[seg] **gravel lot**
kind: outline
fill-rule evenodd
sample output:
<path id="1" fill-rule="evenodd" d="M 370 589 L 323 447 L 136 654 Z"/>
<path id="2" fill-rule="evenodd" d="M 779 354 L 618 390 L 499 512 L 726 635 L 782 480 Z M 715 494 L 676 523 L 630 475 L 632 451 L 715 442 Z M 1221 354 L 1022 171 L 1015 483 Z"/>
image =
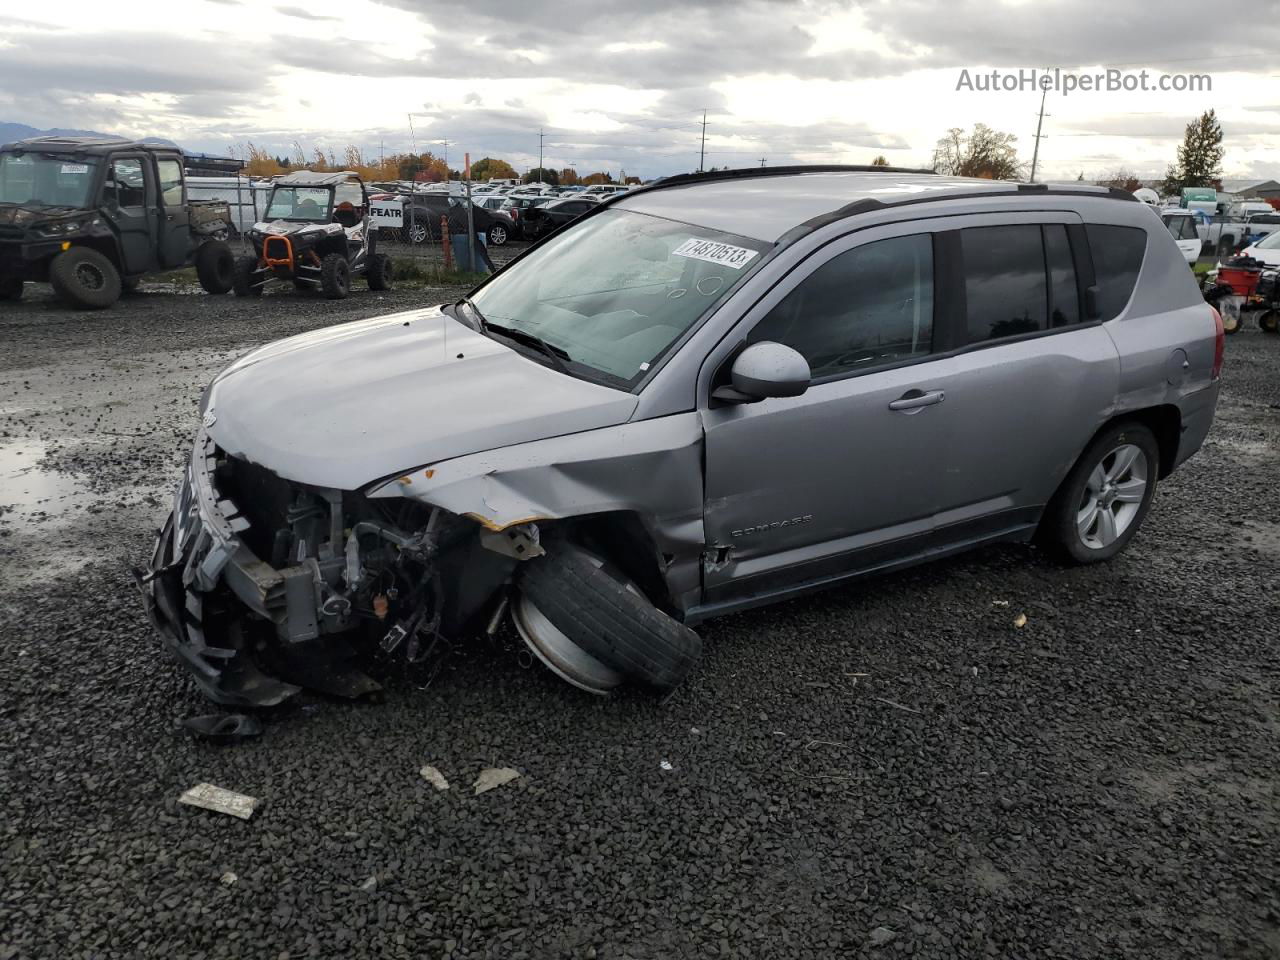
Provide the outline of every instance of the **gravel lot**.
<path id="1" fill-rule="evenodd" d="M 813 957 L 1280 957 L 1280 810 L 1275 783 L 1280 744 L 1280 340 L 1250 328 L 1229 340 L 1223 404 L 1206 449 L 1164 485 L 1146 527 L 1126 554 L 1101 568 L 1061 570 L 1030 548 L 999 548 L 706 625 L 703 668 L 665 703 L 637 691 L 597 700 L 528 665 L 513 644 L 460 646 L 430 686 L 392 685 L 383 703 L 355 705 L 312 696 L 270 720 L 261 739 L 225 749 L 185 737 L 176 722 L 211 709 L 151 636 L 126 568 L 144 561 L 190 439 L 199 389 L 223 363 L 255 344 L 307 329 L 456 296 L 455 290 L 359 294 L 338 305 L 290 291 L 256 302 L 149 291 L 98 314 L 70 314 L 30 288 L 24 304 L 0 304 L 0 505 L 0 682 L 0 852 L 0 957 Z M 177 804 L 179 793 L 203 780 L 263 798 L 249 823 Z M 476 797 L 469 787 L 482 767 L 516 767 L 521 779 Z M 453 785 L 438 793 L 418 772 L 433 763 Z"/>

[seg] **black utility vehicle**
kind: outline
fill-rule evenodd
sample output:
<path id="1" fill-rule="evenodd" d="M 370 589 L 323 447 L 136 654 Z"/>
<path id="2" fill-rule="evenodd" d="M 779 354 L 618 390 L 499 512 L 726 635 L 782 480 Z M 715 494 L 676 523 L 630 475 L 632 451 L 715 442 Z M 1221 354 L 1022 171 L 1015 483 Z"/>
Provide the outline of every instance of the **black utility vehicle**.
<path id="1" fill-rule="evenodd" d="M 62 300 L 82 310 L 108 307 L 123 293 L 135 288 L 143 275 L 194 264 L 202 287 L 210 293 L 223 294 L 232 288 L 233 258 L 225 239 L 231 222 L 227 203 L 187 200 L 183 156 L 177 148 L 115 139 L 84 137 L 41 137 L 12 143 L 0 148 L 0 300 L 21 298 L 24 281 L 49 282 Z"/>
<path id="2" fill-rule="evenodd" d="M 272 279 L 290 281 L 298 289 L 320 289 L 328 299 L 342 299 L 349 295 L 352 277 L 364 275 L 371 291 L 390 290 L 392 278 L 391 257 L 376 252 L 377 231 L 369 228 L 369 196 L 359 176 L 352 172 L 324 172 L 299 171 L 275 179 L 265 217 L 247 233 L 256 254 L 235 258 L 234 292 L 238 296 L 258 296 Z"/>

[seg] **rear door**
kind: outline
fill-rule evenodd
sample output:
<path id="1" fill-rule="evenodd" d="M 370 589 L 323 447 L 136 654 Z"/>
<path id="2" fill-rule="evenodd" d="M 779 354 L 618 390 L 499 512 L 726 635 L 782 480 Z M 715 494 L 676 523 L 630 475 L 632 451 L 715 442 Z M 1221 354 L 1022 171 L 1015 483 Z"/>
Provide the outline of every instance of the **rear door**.
<path id="1" fill-rule="evenodd" d="M 190 214 L 186 196 L 182 163 L 178 158 L 170 156 L 159 156 L 156 160 L 156 167 L 160 202 L 157 214 L 161 239 L 160 258 L 165 267 L 178 267 L 186 263 L 191 250 Z"/>
<path id="2" fill-rule="evenodd" d="M 123 273 L 138 274 L 153 268 L 156 262 L 156 228 L 158 208 L 155 178 L 149 159 L 141 154 L 118 154 L 111 157 L 104 185 L 103 206 L 105 218 L 112 224 L 119 239 Z"/>

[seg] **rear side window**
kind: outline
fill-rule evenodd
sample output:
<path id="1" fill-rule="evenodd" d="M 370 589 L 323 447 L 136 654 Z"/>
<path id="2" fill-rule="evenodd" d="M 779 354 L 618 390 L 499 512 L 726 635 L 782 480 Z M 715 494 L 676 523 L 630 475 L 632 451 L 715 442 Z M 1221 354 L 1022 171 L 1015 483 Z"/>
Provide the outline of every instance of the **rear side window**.
<path id="1" fill-rule="evenodd" d="M 814 379 L 848 374 L 931 353 L 934 309 L 932 235 L 924 234 L 880 240 L 843 252 L 816 269 L 771 310 L 752 332 L 750 342 L 775 341 L 793 347 L 807 359 Z"/>
<path id="2" fill-rule="evenodd" d="M 1048 288 L 1041 228 L 1037 225 L 1008 225 L 965 229 L 961 231 L 967 310 L 968 343 L 974 343 L 1047 330 L 1048 304 Z"/>
<path id="3" fill-rule="evenodd" d="M 1142 228 L 1110 225 L 1085 224 L 1098 288 L 1097 304 L 1102 322 L 1111 320 L 1122 312 L 1132 295 L 1145 253 L 1146 233 Z"/>

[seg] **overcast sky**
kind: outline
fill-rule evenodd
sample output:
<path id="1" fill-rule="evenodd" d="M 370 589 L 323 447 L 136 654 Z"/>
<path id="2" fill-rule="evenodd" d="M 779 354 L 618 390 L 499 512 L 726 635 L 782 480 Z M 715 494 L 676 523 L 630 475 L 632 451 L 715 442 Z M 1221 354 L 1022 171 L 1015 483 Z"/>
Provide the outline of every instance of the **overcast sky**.
<path id="1" fill-rule="evenodd" d="M 1091 74 L 1103 68 L 1211 75 L 1212 92 L 1080 92 L 1048 95 L 1040 155 L 1041 179 L 1106 176 L 1122 165 L 1144 176 L 1162 175 L 1190 118 L 1215 107 L 1226 135 L 1226 177 L 1280 178 L 1280 23 L 1275 0 L 1238 0 L 1227 8 L 1174 0 L 878 0 L 809 3 L 774 0 L 466 0 L 129 0 L 60 0 L 46 5 L 23 3 L 20 17 L 0 13 L 0 120 L 173 139 L 189 149 L 225 153 L 251 140 L 278 154 L 355 143 L 367 152 L 446 149 L 453 166 L 463 153 L 506 157 L 522 169 L 537 163 L 539 129 L 545 129 L 545 165 L 653 176 L 697 168 L 702 110 L 707 109 L 707 165 L 749 166 L 803 162 L 865 163 L 881 152 L 894 164 L 924 166 L 945 129 L 980 122 L 1017 134 L 1021 159 L 1031 158 L 1040 93 L 956 90 L 961 74 L 1053 66 Z"/>

